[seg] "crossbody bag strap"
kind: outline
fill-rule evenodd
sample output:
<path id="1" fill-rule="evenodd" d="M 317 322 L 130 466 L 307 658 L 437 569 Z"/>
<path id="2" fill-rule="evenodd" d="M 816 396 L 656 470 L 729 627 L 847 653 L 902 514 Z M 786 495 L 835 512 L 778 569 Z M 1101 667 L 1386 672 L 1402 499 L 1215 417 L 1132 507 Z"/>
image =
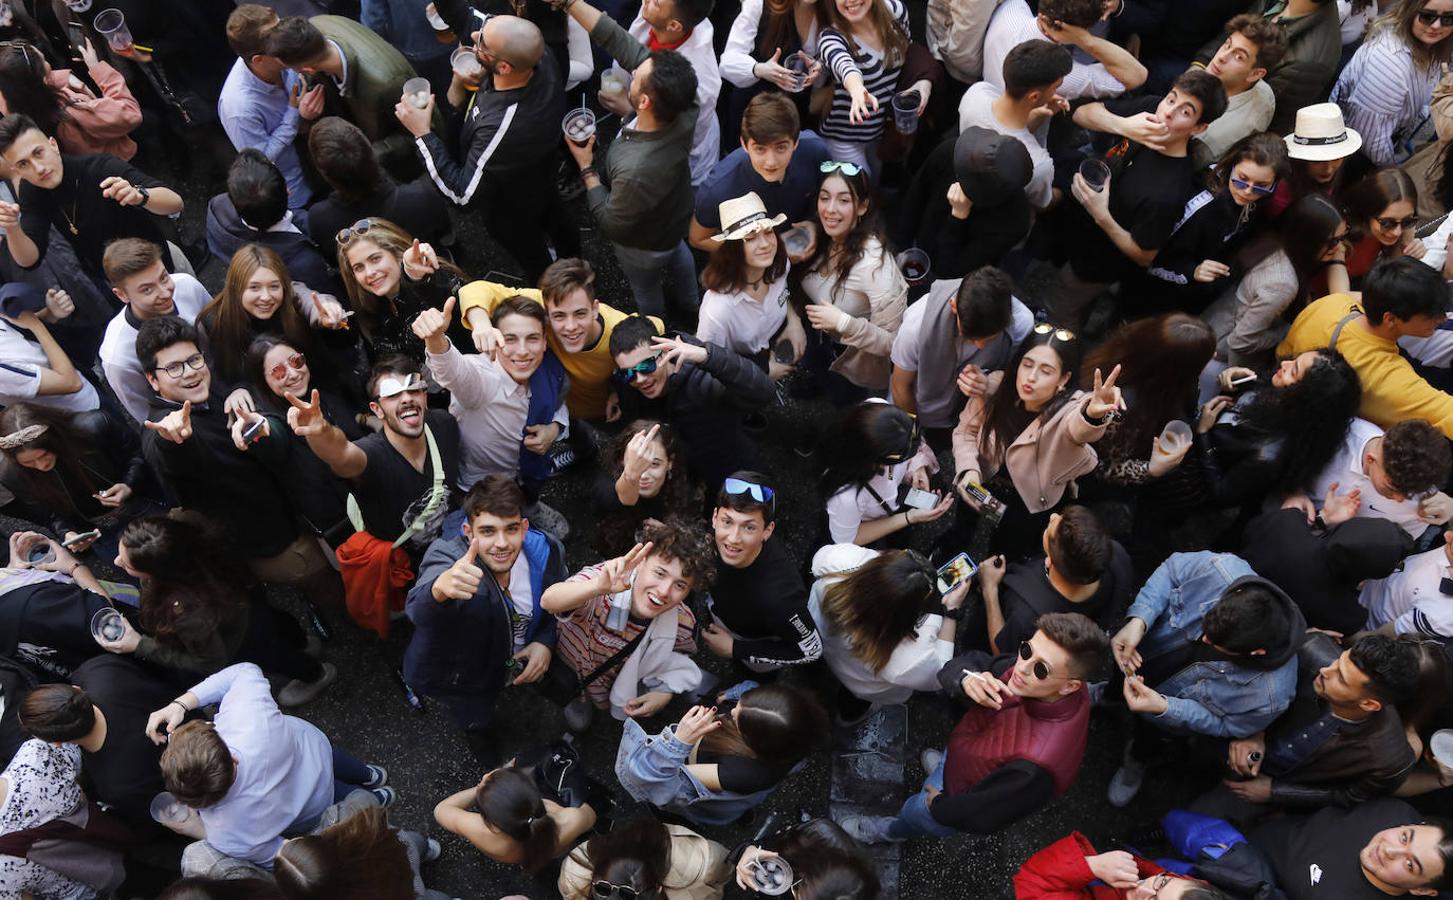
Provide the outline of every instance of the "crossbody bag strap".
<path id="1" fill-rule="evenodd" d="M 877 491 L 873 487 L 870 482 L 864 484 L 864 488 L 869 492 L 884 511 L 886 515 L 893 515 L 896 511 L 895 507 L 890 507 Z"/>
<path id="2" fill-rule="evenodd" d="M 1345 326 L 1360 315 L 1362 315 L 1362 311 L 1355 307 L 1341 319 L 1334 328 L 1329 341 L 1328 349 L 1336 350 L 1337 344 L 1341 334 Z"/>
<path id="3" fill-rule="evenodd" d="M 400 547 L 423 527 L 423 523 L 433 516 L 444 499 L 447 492 L 444 487 L 445 478 L 441 456 L 431 429 L 426 424 L 424 431 L 428 450 L 433 464 L 431 492 L 430 497 L 425 506 L 400 536 L 391 546 Z"/>
<path id="4" fill-rule="evenodd" d="M 645 637 L 650 628 L 649 624 L 643 628 L 639 634 L 618 651 L 580 680 L 580 687 L 582 691 L 615 665 L 623 660 Z"/>

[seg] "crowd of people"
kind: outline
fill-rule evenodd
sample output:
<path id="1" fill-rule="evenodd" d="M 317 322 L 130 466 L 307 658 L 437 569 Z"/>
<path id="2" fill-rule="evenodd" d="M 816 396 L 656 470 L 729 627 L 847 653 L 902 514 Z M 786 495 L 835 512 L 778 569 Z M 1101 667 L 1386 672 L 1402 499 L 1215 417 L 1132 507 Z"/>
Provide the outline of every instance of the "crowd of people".
<path id="1" fill-rule="evenodd" d="M 809 900 L 871 900 L 885 882 L 867 845 L 997 833 L 1056 803 L 1078 779 L 1094 718 L 1119 759 L 1105 801 L 1116 808 L 1167 785 L 1196 797 L 1103 852 L 1069 821 L 1004 884 L 961 885 L 964 897 L 1379 898 L 1453 889 L 1453 699 L 1453 449 L 1453 153 L 1453 0 L 688 0 L 100 0 L 0 0 L 0 511 L 17 521 L 0 581 L 0 896 L 20 898 L 444 898 L 425 884 L 441 842 L 389 823 L 389 767 L 429 767 L 429 756 L 361 761 L 305 717 L 341 677 L 322 640 L 335 627 L 406 638 L 401 661 L 370 643 L 413 705 L 446 711 L 481 774 L 433 807 L 436 826 L 568 900 L 715 899 L 734 891 Z M 762 816 L 773 792 L 884 709 L 912 702 L 955 710 L 950 733 L 910 737 L 923 776 L 894 816 Z M 574 734 L 620 734 L 612 780 L 590 778 Z M 809 508 L 810 553 L 794 555 L 774 533 L 790 511 Z M 147 172 L 185 166 L 217 192 L 199 199 Z M 825 427 L 768 428 L 785 402 L 817 410 Z M 588 516 L 553 509 L 554 483 L 584 485 Z M 805 484 L 765 464 L 776 441 L 815 475 Z M 173 220 L 201 200 L 205 239 L 189 242 Z M 533 712 L 529 725 L 497 712 L 506 690 Z M 752 840 L 728 848 L 722 830 L 762 819 Z"/>

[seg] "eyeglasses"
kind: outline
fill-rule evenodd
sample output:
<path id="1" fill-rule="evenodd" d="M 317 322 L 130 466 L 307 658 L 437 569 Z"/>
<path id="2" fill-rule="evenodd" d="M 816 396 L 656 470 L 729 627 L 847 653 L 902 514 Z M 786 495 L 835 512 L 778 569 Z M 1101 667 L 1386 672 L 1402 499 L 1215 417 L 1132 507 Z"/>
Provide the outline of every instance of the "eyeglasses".
<path id="1" fill-rule="evenodd" d="M 1440 13 L 1428 10 L 1421 10 L 1415 14 L 1419 22 L 1425 26 L 1430 27 L 1436 24 L 1444 28 L 1453 28 L 1453 13 Z"/>
<path id="2" fill-rule="evenodd" d="M 203 353 L 196 353 L 186 359 L 163 366 L 156 367 L 153 371 L 163 372 L 172 379 L 180 379 L 188 368 L 198 372 L 206 369 L 206 362 Z"/>
<path id="3" fill-rule="evenodd" d="M 1048 680 L 1053 674 L 1048 664 L 1041 660 L 1036 660 L 1032 668 L 1033 673 L 1038 680 Z M 1022 641 L 1019 646 L 1019 656 L 1021 660 L 1028 661 L 1034 657 L 1034 649 L 1028 641 Z"/>
<path id="4" fill-rule="evenodd" d="M 652 374 L 656 371 L 662 354 L 657 353 L 628 368 L 617 370 L 614 376 L 617 381 L 623 384 L 630 384 L 639 376 L 644 376 Z"/>
<path id="5" fill-rule="evenodd" d="M 294 353 L 286 359 L 284 363 L 276 365 L 269 370 L 268 374 L 272 379 L 280 381 L 286 376 L 288 369 L 300 371 L 306 368 L 306 360 L 304 354 L 300 353 Z"/>
<path id="6" fill-rule="evenodd" d="M 416 374 L 412 374 L 403 379 L 392 377 L 385 377 L 378 384 L 376 399 L 380 400 L 393 397 L 403 393 L 424 393 L 427 389 L 426 384 L 421 377 Z"/>
<path id="7" fill-rule="evenodd" d="M 1386 231 L 1390 231 L 1406 229 L 1414 227 L 1418 223 L 1418 219 L 1416 215 L 1398 219 L 1387 217 L 1379 217 L 1374 220 L 1380 228 Z"/>
<path id="8" fill-rule="evenodd" d="M 840 171 L 844 174 L 850 177 L 856 177 L 863 170 L 857 165 L 851 162 L 827 160 L 821 163 L 819 167 L 820 174 L 829 174 Z"/>
<path id="9" fill-rule="evenodd" d="M 723 482 L 723 489 L 728 495 L 735 496 L 746 494 L 750 496 L 759 503 L 771 503 L 775 510 L 775 492 L 771 487 L 736 478 L 730 477 Z"/>
<path id="10" fill-rule="evenodd" d="M 1263 186 L 1254 184 L 1238 177 L 1233 176 L 1229 178 L 1229 183 L 1234 189 L 1245 191 L 1250 191 L 1258 197 L 1266 197 L 1274 194 L 1277 187 L 1277 182 L 1275 181 L 1269 186 Z"/>
<path id="11" fill-rule="evenodd" d="M 366 218 L 357 221 L 351 226 L 345 228 L 339 231 L 336 236 L 336 242 L 339 246 L 343 246 L 347 244 L 356 237 L 361 237 L 367 233 L 373 227 L 370 219 Z"/>
<path id="12" fill-rule="evenodd" d="M 1152 895 L 1152 900 L 1159 896 L 1160 892 L 1168 886 L 1175 878 L 1170 872 L 1162 872 L 1155 876 L 1151 883 Z"/>
<path id="13" fill-rule="evenodd" d="M 592 883 L 592 895 L 599 900 L 612 900 L 616 898 L 623 900 L 639 900 L 653 896 L 657 890 L 653 889 L 640 890 L 628 885 L 619 885 L 603 880 L 597 880 Z"/>
<path id="14" fill-rule="evenodd" d="M 1349 240 L 1350 234 L 1346 229 L 1329 238 L 1323 245 L 1323 250 L 1332 250 Z"/>
<path id="15" fill-rule="evenodd" d="M 911 419 L 911 427 L 909 437 L 903 449 L 884 454 L 881 458 L 882 463 L 896 464 L 912 457 L 917 451 L 921 434 L 916 415 L 912 413 L 904 413 Z"/>
<path id="16" fill-rule="evenodd" d="M 1056 328 L 1052 323 L 1037 323 L 1033 329 L 1033 333 L 1039 335 L 1052 334 L 1051 342 L 1054 340 L 1059 340 L 1063 342 L 1069 342 L 1077 339 L 1075 334 L 1067 329 L 1061 328 Z"/>

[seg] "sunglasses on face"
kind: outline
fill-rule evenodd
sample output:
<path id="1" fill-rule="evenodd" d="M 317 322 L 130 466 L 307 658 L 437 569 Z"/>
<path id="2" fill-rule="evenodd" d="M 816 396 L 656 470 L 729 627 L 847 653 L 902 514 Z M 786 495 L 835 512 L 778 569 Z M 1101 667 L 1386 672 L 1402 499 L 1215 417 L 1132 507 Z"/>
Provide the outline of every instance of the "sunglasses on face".
<path id="1" fill-rule="evenodd" d="M 1328 239 L 1323 246 L 1325 250 L 1331 250 L 1348 241 L 1350 233 L 1344 230 Z"/>
<path id="2" fill-rule="evenodd" d="M 375 399 L 379 400 L 393 397 L 405 393 L 424 393 L 427 389 L 426 385 L 422 378 L 417 375 L 411 375 L 402 380 L 394 377 L 383 378 L 378 385 L 377 395 Z"/>
<path id="3" fill-rule="evenodd" d="M 361 237 L 367 233 L 372 227 L 371 220 L 365 218 L 356 222 L 351 226 L 345 228 L 339 231 L 336 236 L 336 242 L 339 246 L 343 246 L 347 244 L 356 237 Z"/>
<path id="4" fill-rule="evenodd" d="M 1034 676 L 1039 680 L 1043 681 L 1047 680 L 1052 676 L 1052 672 L 1047 664 L 1041 660 L 1036 660 L 1032 668 Z M 1034 655 L 1034 651 L 1029 641 L 1022 641 L 1019 646 L 1019 656 L 1022 661 L 1030 661 Z"/>
<path id="5" fill-rule="evenodd" d="M 286 376 L 288 369 L 300 371 L 306 367 L 306 360 L 303 353 L 295 353 L 286 358 L 285 362 L 272 367 L 268 373 L 273 380 L 280 381 Z"/>
<path id="6" fill-rule="evenodd" d="M 1269 186 L 1260 186 L 1240 178 L 1233 176 L 1229 180 L 1230 185 L 1237 190 L 1249 191 L 1259 197 L 1266 197 L 1274 194 L 1277 186 L 1275 181 Z"/>
<path id="7" fill-rule="evenodd" d="M 735 496 L 745 494 L 750 495 L 752 499 L 760 503 L 771 503 L 775 509 L 775 492 L 771 487 L 735 478 L 726 478 L 723 484 L 723 489 L 728 495 Z"/>
<path id="8" fill-rule="evenodd" d="M 823 174 L 829 174 L 840 171 L 850 177 L 856 177 L 862 171 L 861 167 L 851 162 L 835 161 L 828 160 L 821 163 L 818 170 Z"/>
<path id="9" fill-rule="evenodd" d="M 1382 217 L 1377 218 L 1374 220 L 1382 230 L 1387 231 L 1401 230 L 1411 228 L 1416 225 L 1418 220 L 1416 216 L 1409 216 L 1401 219 Z"/>
<path id="10" fill-rule="evenodd" d="M 1435 23 L 1443 28 L 1453 28 L 1453 13 L 1443 13 L 1427 10 L 1421 10 L 1416 15 L 1419 22 L 1425 26 L 1429 27 L 1433 27 Z"/>
<path id="11" fill-rule="evenodd" d="M 164 372 L 169 378 L 178 379 L 182 377 L 187 368 L 200 372 L 206 368 L 206 362 L 202 353 L 196 353 L 186 359 L 163 366 L 157 367 L 154 371 Z"/>
<path id="12" fill-rule="evenodd" d="M 1033 333 L 1039 335 L 1052 334 L 1051 342 L 1057 340 L 1064 342 L 1068 342 L 1076 340 L 1076 335 L 1068 329 L 1057 328 L 1050 323 L 1039 323 L 1034 326 Z"/>
<path id="13" fill-rule="evenodd" d="M 911 421 L 911 428 L 908 440 L 903 449 L 885 454 L 881 457 L 881 462 L 889 464 L 895 464 L 910 458 L 916 453 L 920 440 L 920 430 L 915 413 L 906 413 Z"/>
<path id="14" fill-rule="evenodd" d="M 631 384 L 637 377 L 651 375 L 656 371 L 662 354 L 657 353 L 628 368 L 617 370 L 614 377 L 622 384 Z"/>

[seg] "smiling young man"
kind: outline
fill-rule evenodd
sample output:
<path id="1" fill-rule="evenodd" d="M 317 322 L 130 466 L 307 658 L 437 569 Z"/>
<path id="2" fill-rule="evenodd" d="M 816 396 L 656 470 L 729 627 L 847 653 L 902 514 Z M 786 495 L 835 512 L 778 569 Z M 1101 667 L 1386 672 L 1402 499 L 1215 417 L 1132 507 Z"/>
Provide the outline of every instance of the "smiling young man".
<path id="1" fill-rule="evenodd" d="M 123 238 L 109 243 L 102 258 L 102 267 L 113 294 L 126 306 L 107 326 L 99 351 L 99 358 L 108 382 L 121 403 L 137 422 L 145 421 L 153 392 L 136 354 L 136 335 L 143 322 L 163 316 L 176 316 L 191 324 L 211 298 L 210 292 L 191 275 L 169 273 L 164 265 L 162 245 L 138 238 Z"/>
<path id="2" fill-rule="evenodd" d="M 464 499 L 462 516 L 450 516 L 440 537 L 430 545 L 419 567 L 419 576 L 409 594 L 405 612 L 416 628 L 404 656 L 404 675 L 411 685 L 446 704 L 480 763 L 492 766 L 500 761 L 492 728 L 495 700 L 503 686 L 538 683 L 551 664 L 556 638 L 556 619 L 540 605 L 547 589 L 566 578 L 563 547 L 548 535 L 532 528 L 523 514 L 525 495 L 509 476 L 491 474 L 474 485 Z"/>
<path id="3" fill-rule="evenodd" d="M 1109 645 L 1103 630 L 1079 613 L 1053 613 L 1038 618 L 1035 633 L 1012 652 L 996 657 L 975 651 L 949 661 L 938 674 L 944 693 L 970 707 L 950 735 L 946 751 L 924 750 L 920 760 L 927 775 L 922 791 L 908 798 L 897 817 L 853 816 L 842 821 L 843 828 L 862 842 L 878 843 L 924 836 L 946 837 L 961 833 L 992 834 L 1033 813 L 1064 794 L 1076 776 L 1088 739 L 1090 704 L 1086 684 L 1102 666 Z"/>
<path id="4" fill-rule="evenodd" d="M 1206 71 L 1220 80 L 1229 98 L 1225 112 L 1191 142 L 1192 157 L 1203 167 L 1211 165 L 1236 143 L 1247 136 L 1266 130 L 1276 110 L 1277 98 L 1264 76 L 1279 63 L 1287 48 L 1286 30 L 1279 22 L 1259 16 L 1243 14 L 1233 18 L 1226 25 L 1227 35 L 1223 44 L 1206 65 Z"/>

